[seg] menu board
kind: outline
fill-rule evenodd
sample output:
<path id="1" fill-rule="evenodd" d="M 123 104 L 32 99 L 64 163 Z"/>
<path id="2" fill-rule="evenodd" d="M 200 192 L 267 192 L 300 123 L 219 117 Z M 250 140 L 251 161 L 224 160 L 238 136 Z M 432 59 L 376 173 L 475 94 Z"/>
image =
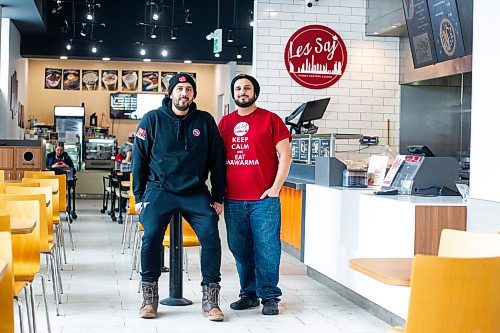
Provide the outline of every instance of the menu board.
<path id="1" fill-rule="evenodd" d="M 426 0 L 403 0 L 403 7 L 407 25 L 410 45 L 414 66 L 416 68 L 434 64 L 437 62 L 436 51 L 433 39 L 433 34 L 430 16 Z"/>
<path id="2" fill-rule="evenodd" d="M 131 93 L 125 94 L 118 93 L 116 94 L 110 94 L 110 118 L 126 119 L 130 119 L 130 115 L 137 109 L 137 94 L 129 94 Z"/>
<path id="3" fill-rule="evenodd" d="M 438 62 L 450 60 L 465 55 L 461 29 L 457 6 L 455 0 L 428 0 L 428 5 L 433 31 L 437 57 Z"/>

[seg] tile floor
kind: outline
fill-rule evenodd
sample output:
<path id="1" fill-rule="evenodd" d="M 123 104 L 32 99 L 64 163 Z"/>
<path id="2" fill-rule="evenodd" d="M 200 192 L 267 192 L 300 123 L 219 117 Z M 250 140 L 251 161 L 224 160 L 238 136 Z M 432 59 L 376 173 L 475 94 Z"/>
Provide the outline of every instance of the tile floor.
<path id="1" fill-rule="evenodd" d="M 184 297 L 191 299 L 194 304 L 186 307 L 169 307 L 160 305 L 158 318 L 153 320 L 140 319 L 137 315 L 142 296 L 137 293 L 138 276 L 134 275 L 133 280 L 129 280 L 130 266 L 130 249 L 121 255 L 121 236 L 122 226 L 112 222 L 108 216 L 99 214 L 100 201 L 78 200 L 77 205 L 79 218 L 72 224 L 76 250 L 67 252 L 68 263 L 62 273 L 64 293 L 60 311 L 61 315 L 57 317 L 52 299 L 51 286 L 49 285 L 49 307 L 51 314 L 52 332 L 62 333 L 105 332 L 232 332 L 236 333 L 277 332 L 381 333 L 388 330 L 389 326 L 307 276 L 305 265 L 285 252 L 282 257 L 280 284 L 283 293 L 279 316 L 263 316 L 260 308 L 241 311 L 230 310 L 229 304 L 237 299 L 239 287 L 234 261 L 225 241 L 225 226 L 220 222 L 221 238 L 223 242 L 221 308 L 225 314 L 225 321 L 218 323 L 208 321 L 201 313 L 201 295 L 198 248 L 188 249 L 189 265 L 191 280 L 184 279 Z M 46 328 L 39 289 L 36 285 L 38 332 L 44 332 Z M 160 299 L 168 296 L 168 272 L 160 279 Z"/>

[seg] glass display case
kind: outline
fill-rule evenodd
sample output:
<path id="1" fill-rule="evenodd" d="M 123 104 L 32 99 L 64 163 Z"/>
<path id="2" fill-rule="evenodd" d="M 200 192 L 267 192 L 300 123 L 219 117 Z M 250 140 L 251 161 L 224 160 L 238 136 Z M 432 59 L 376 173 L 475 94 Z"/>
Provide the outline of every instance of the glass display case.
<path id="1" fill-rule="evenodd" d="M 114 158 L 116 151 L 116 138 L 87 138 L 85 144 L 85 169 L 112 169 L 114 165 Z"/>

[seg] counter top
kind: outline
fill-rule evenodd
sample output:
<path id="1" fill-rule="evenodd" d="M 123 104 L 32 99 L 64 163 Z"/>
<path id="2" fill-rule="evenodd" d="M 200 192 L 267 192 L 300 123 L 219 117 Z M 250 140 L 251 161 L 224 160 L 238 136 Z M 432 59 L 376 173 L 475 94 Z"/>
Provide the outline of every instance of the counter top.
<path id="1" fill-rule="evenodd" d="M 453 206 L 467 206 L 466 202 L 463 201 L 461 196 L 442 196 L 428 197 L 411 195 L 375 195 L 372 193 L 362 193 L 366 195 L 383 200 L 390 200 L 403 203 L 407 203 L 415 205 L 420 205 Z"/>
<path id="2" fill-rule="evenodd" d="M 311 180 L 309 180 L 298 178 L 293 177 L 289 177 L 285 179 L 284 186 L 295 189 L 300 190 L 305 190 L 307 184 L 314 184 L 315 182 Z"/>

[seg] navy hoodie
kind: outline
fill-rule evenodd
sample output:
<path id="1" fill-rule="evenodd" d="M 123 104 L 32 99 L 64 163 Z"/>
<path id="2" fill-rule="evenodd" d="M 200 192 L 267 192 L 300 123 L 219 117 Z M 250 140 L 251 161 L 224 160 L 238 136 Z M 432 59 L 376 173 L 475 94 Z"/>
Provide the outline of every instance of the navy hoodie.
<path id="1" fill-rule="evenodd" d="M 147 185 L 153 187 L 159 187 L 169 192 L 181 194 L 207 190 L 206 182 L 210 170 L 212 189 L 212 199 L 216 202 L 222 203 L 225 186 L 225 161 L 222 141 L 215 121 L 211 115 L 207 112 L 196 109 L 196 103 L 192 103 L 186 116 L 180 117 L 173 112 L 170 99 L 167 95 L 163 100 L 162 105 L 159 109 L 148 112 L 142 119 L 137 129 L 132 157 L 133 192 L 137 202 L 141 202 Z"/>

